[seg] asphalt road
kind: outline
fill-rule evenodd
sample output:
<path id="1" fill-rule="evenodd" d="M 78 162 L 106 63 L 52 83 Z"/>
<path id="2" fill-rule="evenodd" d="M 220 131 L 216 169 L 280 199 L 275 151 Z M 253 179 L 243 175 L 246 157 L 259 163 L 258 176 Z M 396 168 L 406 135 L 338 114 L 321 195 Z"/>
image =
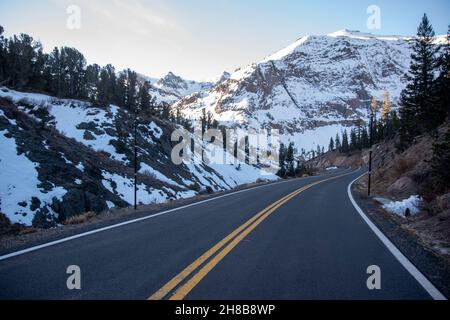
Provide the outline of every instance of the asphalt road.
<path id="1" fill-rule="evenodd" d="M 390 252 L 363 220 L 350 202 L 347 192 L 349 183 L 364 172 L 348 170 L 326 174 L 322 176 L 293 180 L 248 190 L 141 221 L 76 239 L 0 261 L 0 299 L 149 299 L 262 299 L 430 299 L 431 297 Z M 65 282 L 69 276 L 65 271 L 72 264 L 81 268 L 81 290 L 69 290 Z M 367 266 L 378 265 L 381 271 L 381 290 L 368 290 L 367 285 Z M 320 184 L 310 185 L 323 180 Z"/>

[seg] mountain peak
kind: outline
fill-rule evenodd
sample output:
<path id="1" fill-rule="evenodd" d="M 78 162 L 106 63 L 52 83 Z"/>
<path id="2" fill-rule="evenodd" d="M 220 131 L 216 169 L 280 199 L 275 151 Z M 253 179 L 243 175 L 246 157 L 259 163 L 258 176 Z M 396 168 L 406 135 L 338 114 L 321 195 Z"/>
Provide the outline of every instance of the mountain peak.
<path id="1" fill-rule="evenodd" d="M 298 47 L 306 42 L 309 38 L 309 36 L 305 36 L 300 38 L 294 42 L 290 45 L 282 49 L 268 57 L 263 61 L 278 60 L 279 60 L 295 51 Z"/>
<path id="2" fill-rule="evenodd" d="M 363 32 L 362 32 L 358 30 L 342 29 L 327 35 L 329 37 L 335 38 L 344 37 L 362 40 L 373 40 L 371 39 L 388 41 L 390 40 L 393 41 L 409 39 L 412 37 L 407 37 L 395 35 L 375 35 L 371 33 Z"/>
<path id="3" fill-rule="evenodd" d="M 373 37 L 373 35 L 369 33 L 364 33 L 358 30 L 342 29 L 335 32 L 329 34 L 326 36 L 334 37 L 345 36 L 349 37 L 354 36 L 368 36 Z"/>

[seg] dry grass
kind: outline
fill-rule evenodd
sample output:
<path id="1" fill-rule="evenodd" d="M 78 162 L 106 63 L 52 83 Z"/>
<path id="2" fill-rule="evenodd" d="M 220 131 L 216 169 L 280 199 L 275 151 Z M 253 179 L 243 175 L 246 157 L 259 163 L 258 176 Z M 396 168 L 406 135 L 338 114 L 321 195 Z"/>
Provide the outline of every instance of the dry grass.
<path id="1" fill-rule="evenodd" d="M 74 216 L 69 218 L 64 221 L 64 225 L 76 225 L 84 223 L 90 220 L 96 216 L 97 215 L 93 212 L 87 212 L 85 213 L 80 215 Z"/>
<path id="2" fill-rule="evenodd" d="M 416 163 L 417 162 L 412 159 L 403 157 L 399 157 L 401 158 L 396 159 L 393 166 L 394 175 L 397 177 L 401 176 L 412 169 L 416 164 Z"/>

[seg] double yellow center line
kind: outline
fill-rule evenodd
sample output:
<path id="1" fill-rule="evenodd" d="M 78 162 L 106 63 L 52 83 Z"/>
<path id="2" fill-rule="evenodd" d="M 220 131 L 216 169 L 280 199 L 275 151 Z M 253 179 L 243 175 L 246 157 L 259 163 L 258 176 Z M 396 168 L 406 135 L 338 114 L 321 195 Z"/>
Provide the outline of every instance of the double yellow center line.
<path id="1" fill-rule="evenodd" d="M 183 300 L 206 275 L 235 247 L 262 222 L 280 207 L 299 194 L 316 185 L 351 174 L 351 173 L 340 175 L 309 184 L 291 193 L 267 207 L 251 218 L 210 249 L 183 270 L 149 298 L 149 300 L 160 300 L 167 298 L 170 300 Z M 198 268 L 199 270 L 195 272 Z"/>

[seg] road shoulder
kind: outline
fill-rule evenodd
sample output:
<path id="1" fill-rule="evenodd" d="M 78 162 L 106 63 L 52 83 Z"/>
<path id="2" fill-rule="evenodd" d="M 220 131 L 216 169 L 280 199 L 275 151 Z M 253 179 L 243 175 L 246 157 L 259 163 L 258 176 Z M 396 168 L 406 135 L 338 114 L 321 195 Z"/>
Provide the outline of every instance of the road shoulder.
<path id="1" fill-rule="evenodd" d="M 364 212 L 367 217 L 395 246 L 433 285 L 447 297 L 450 297 L 450 264 L 448 259 L 437 254 L 422 244 L 417 236 L 405 229 L 391 216 L 383 210 L 382 210 L 377 202 L 366 195 L 366 190 L 363 190 L 357 182 L 351 185 L 351 191 L 354 199 L 357 204 Z"/>

